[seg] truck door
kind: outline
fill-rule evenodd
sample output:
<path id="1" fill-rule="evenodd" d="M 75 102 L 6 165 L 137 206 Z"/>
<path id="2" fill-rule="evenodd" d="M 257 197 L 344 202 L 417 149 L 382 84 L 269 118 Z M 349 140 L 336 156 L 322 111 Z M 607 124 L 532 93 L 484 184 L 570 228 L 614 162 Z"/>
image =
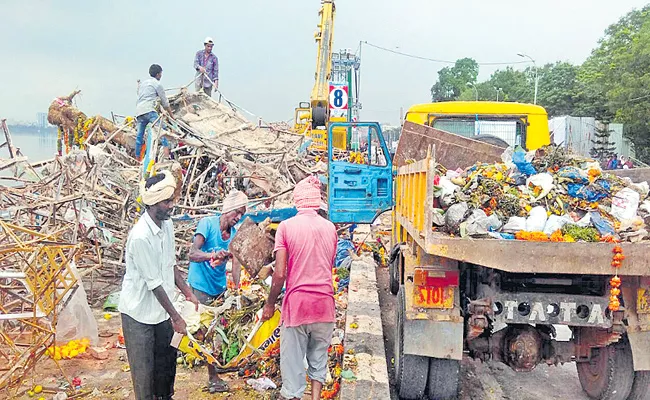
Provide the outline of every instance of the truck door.
<path id="1" fill-rule="evenodd" d="M 379 214 L 392 208 L 393 199 L 392 162 L 379 123 L 349 123 L 330 123 L 328 130 L 328 199 L 329 219 L 336 223 L 372 223 Z M 333 130 L 342 127 L 356 131 L 345 152 L 338 149 L 333 148 L 332 142 Z M 358 142 L 354 137 L 358 132 Z"/>

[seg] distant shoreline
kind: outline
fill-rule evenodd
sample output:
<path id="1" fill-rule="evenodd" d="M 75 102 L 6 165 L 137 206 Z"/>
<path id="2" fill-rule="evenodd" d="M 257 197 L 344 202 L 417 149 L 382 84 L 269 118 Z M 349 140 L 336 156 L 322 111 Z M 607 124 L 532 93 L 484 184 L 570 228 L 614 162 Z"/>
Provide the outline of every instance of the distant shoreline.
<path id="1" fill-rule="evenodd" d="M 33 125 L 8 125 L 10 133 L 33 134 L 39 134 L 48 133 L 57 134 L 57 128 L 53 126 L 50 126 L 43 128 Z"/>

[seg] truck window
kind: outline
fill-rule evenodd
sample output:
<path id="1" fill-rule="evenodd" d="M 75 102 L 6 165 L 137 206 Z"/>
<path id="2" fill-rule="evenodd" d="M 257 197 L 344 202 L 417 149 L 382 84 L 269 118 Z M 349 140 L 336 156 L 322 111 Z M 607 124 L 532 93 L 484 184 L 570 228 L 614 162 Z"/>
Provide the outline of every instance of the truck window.
<path id="1" fill-rule="evenodd" d="M 371 127 L 368 132 L 368 141 L 369 145 L 367 151 L 369 163 L 370 165 L 383 166 L 387 166 L 387 160 L 383 150 L 380 143 L 381 143 L 378 136 L 378 132 L 376 128 Z"/>
<path id="2" fill-rule="evenodd" d="M 433 121 L 432 127 L 466 137 L 471 137 L 479 135 L 488 135 L 497 137 L 508 143 L 508 145 L 520 145 L 524 146 L 525 128 L 525 124 L 521 119 L 517 118 L 510 119 L 496 118 L 491 119 L 483 117 L 456 117 L 455 118 L 436 117 Z"/>

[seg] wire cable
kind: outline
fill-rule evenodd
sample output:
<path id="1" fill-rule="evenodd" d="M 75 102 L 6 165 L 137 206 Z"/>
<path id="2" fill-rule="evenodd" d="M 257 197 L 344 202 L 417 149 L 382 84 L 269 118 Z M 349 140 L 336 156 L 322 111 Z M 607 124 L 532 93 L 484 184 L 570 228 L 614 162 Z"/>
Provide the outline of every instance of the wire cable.
<path id="1" fill-rule="evenodd" d="M 415 55 L 394 50 L 390 49 L 370 43 L 366 41 L 362 41 L 362 43 L 374 48 L 384 51 L 403 56 L 420 60 L 439 63 L 449 64 L 454 65 L 457 61 L 452 61 L 446 60 L 436 59 Z M 525 60 L 523 61 L 499 62 L 478 62 L 477 65 L 501 65 L 524 64 L 530 64 L 532 61 Z"/>

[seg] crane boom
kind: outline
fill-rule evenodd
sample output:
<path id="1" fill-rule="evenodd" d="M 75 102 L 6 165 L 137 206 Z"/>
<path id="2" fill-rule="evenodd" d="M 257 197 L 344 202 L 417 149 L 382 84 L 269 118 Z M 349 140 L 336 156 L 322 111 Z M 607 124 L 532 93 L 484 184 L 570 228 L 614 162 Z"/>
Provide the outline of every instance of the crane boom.
<path id="1" fill-rule="evenodd" d="M 318 31 L 314 34 L 318 49 L 315 81 L 310 100 L 312 109 L 321 108 L 325 111 L 327 110 L 329 95 L 329 82 L 331 74 L 332 50 L 334 25 L 335 7 L 333 0 L 323 0 L 321 9 L 319 10 L 320 22 L 318 26 Z"/>

